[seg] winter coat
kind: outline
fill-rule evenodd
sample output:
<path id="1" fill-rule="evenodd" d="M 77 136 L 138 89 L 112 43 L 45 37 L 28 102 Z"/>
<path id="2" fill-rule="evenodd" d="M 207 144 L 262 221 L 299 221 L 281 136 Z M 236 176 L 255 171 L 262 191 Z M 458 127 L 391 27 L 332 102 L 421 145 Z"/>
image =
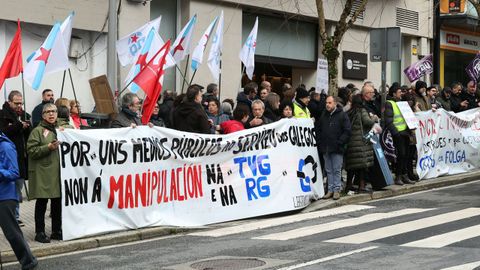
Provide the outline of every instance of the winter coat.
<path id="1" fill-rule="evenodd" d="M 224 122 L 220 125 L 222 130 L 223 135 L 224 134 L 227 134 L 242 130 L 246 129 L 245 128 L 242 122 L 235 120 L 231 120 Z"/>
<path id="2" fill-rule="evenodd" d="M 210 114 L 207 110 L 206 114 L 207 112 L 208 119 L 212 120 L 213 124 L 211 127 L 211 133 L 214 134 L 216 133 L 216 126 L 221 125 L 222 123 L 230 120 L 229 116 L 220 112 L 216 115 Z"/>
<path id="3" fill-rule="evenodd" d="M 73 125 L 76 129 L 80 129 L 82 125 L 83 126 L 87 126 L 88 128 L 88 124 L 86 120 L 81 118 L 80 117 L 78 114 L 71 114 L 70 117 L 72 121 Z"/>
<path id="4" fill-rule="evenodd" d="M 265 105 L 265 110 L 263 115 L 267 118 L 271 120 L 273 121 L 271 122 L 275 122 L 281 119 L 279 110 L 278 109 L 276 110 L 271 107 L 267 102 Z"/>
<path id="5" fill-rule="evenodd" d="M 418 105 L 418 108 L 422 111 L 426 111 L 431 110 L 431 105 L 426 96 L 422 96 L 415 93 L 415 100 Z"/>
<path id="6" fill-rule="evenodd" d="M 111 123 L 111 128 L 113 128 L 130 127 L 132 123 L 138 126 L 142 124 L 137 114 L 128 109 L 123 107 L 121 111 L 117 114 L 115 118 Z"/>
<path id="7" fill-rule="evenodd" d="M 370 131 L 375 122 L 371 119 L 366 109 L 362 108 L 361 109 L 351 110 L 348 112 L 349 118 L 351 122 L 352 127 L 352 131 L 345 155 L 345 169 L 348 170 L 364 169 L 373 166 L 374 159 L 374 155 L 373 148 L 370 142 L 366 142 L 363 137 L 366 134 Z"/>
<path id="8" fill-rule="evenodd" d="M 174 106 L 174 102 L 173 98 L 169 98 L 171 97 L 164 99 L 163 103 L 159 106 L 159 115 L 163 120 L 165 124 L 166 127 L 171 128 L 172 128 L 172 114 Z"/>
<path id="9" fill-rule="evenodd" d="M 338 106 L 333 113 L 329 113 L 326 109 L 322 114 L 319 121 L 315 123 L 316 135 L 317 143 L 320 153 L 343 153 L 346 145 L 349 139 L 351 132 L 351 127 L 349 119 L 347 115 L 340 106 Z"/>
<path id="10" fill-rule="evenodd" d="M 237 94 L 237 107 L 239 103 L 247 106 L 249 109 L 250 114 L 251 112 L 251 108 L 252 102 L 245 93 L 241 92 Z"/>
<path id="11" fill-rule="evenodd" d="M 464 92 L 461 94 L 462 100 L 466 100 L 468 101 L 468 105 L 465 110 L 474 109 L 472 108 L 477 108 L 480 101 L 479 97 L 476 94 L 476 93 L 472 95 L 467 92 Z"/>
<path id="12" fill-rule="evenodd" d="M 18 197 L 16 189 L 15 181 L 20 177 L 19 173 L 19 169 L 17 163 L 17 159 L 15 147 L 14 143 L 8 139 L 8 137 L 0 132 L 0 201 L 9 200 L 14 200 L 18 201 Z"/>
<path id="13" fill-rule="evenodd" d="M 17 114 L 10 106 L 6 101 L 3 108 L 0 112 L 0 131 L 2 132 L 14 143 L 17 150 L 17 160 L 19 169 L 20 177 L 26 180 L 27 176 L 26 154 L 25 149 L 26 140 L 30 132 L 30 128 L 26 129 L 23 128 L 23 125 L 19 118 Z M 25 112 L 24 114 L 23 121 L 25 118 Z"/>
<path id="14" fill-rule="evenodd" d="M 29 199 L 46 198 L 57 198 L 61 197 L 60 186 L 60 163 L 58 150 L 53 151 L 48 148 L 48 144 L 57 139 L 55 128 L 44 121 L 43 121 L 35 128 L 34 128 L 29 137 L 27 143 L 29 186 Z"/>
<path id="15" fill-rule="evenodd" d="M 440 102 L 441 107 L 447 111 L 451 111 L 452 110 L 451 107 L 450 99 L 446 99 L 443 95 L 440 95 L 436 100 L 439 104 Z"/>
<path id="16" fill-rule="evenodd" d="M 207 117 L 207 115 L 202 106 L 202 105 L 195 102 L 185 101 L 175 108 L 173 112 L 173 128 L 177 130 L 194 133 L 211 134 L 211 127 Z"/>
<path id="17" fill-rule="evenodd" d="M 250 115 L 248 119 L 244 125 L 246 129 L 253 128 L 261 126 L 272 123 L 274 122 L 272 120 L 268 118 L 264 116 L 263 114 L 261 118 L 263 122 L 261 125 L 257 126 L 250 126 L 250 122 L 255 118 L 253 115 Z"/>
<path id="18" fill-rule="evenodd" d="M 381 117 L 381 112 L 380 108 L 375 100 L 366 101 L 364 100 L 363 104 L 365 108 L 366 109 L 368 114 L 372 113 L 373 114 L 379 116 L 377 117 Z"/>
<path id="19" fill-rule="evenodd" d="M 464 109 L 466 108 L 461 106 L 461 102 L 463 101 L 461 92 L 459 95 L 456 95 L 452 94 L 450 98 L 450 102 L 452 111 L 456 113 L 460 112 L 466 110 Z"/>
<path id="20" fill-rule="evenodd" d="M 159 114 L 155 115 L 152 114 L 149 121 L 155 126 L 161 127 L 165 127 L 165 123 L 163 119 L 161 118 Z"/>
<path id="21" fill-rule="evenodd" d="M 315 118 L 315 121 L 318 121 L 322 113 L 325 109 L 325 105 L 326 101 L 324 93 L 323 95 L 322 93 L 320 101 L 317 101 L 313 99 L 310 100 L 307 106 L 310 112 L 311 116 Z"/>

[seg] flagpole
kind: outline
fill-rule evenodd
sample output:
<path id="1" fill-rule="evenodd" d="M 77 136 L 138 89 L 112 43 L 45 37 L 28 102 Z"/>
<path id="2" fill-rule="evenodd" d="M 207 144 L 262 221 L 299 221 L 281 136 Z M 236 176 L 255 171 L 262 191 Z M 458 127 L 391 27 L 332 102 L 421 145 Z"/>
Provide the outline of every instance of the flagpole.
<path id="1" fill-rule="evenodd" d="M 64 70 L 63 78 L 62 81 L 61 92 L 60 97 L 63 97 L 63 93 L 65 81 L 66 74 L 66 70 Z"/>
<path id="2" fill-rule="evenodd" d="M 187 73 L 189 58 L 190 58 L 190 55 L 187 55 L 187 59 L 185 69 L 184 75 L 185 74 Z M 184 82 L 182 84 L 181 94 L 183 94 L 183 92 L 186 80 L 184 80 Z"/>
<path id="3" fill-rule="evenodd" d="M 21 72 L 22 86 L 23 101 L 25 116 L 25 121 L 29 120 L 27 119 L 26 102 L 25 90 L 24 83 L 24 75 L 23 71 Z"/>
<path id="4" fill-rule="evenodd" d="M 218 99 L 221 100 L 221 96 L 222 82 L 222 62 L 221 58 L 222 54 L 220 54 L 220 60 L 219 65 L 220 69 L 219 76 L 219 82 L 218 89 L 219 87 L 218 92 L 219 90 L 218 95 Z"/>
<path id="5" fill-rule="evenodd" d="M 197 69 L 195 69 L 193 74 L 192 75 L 191 79 L 188 85 L 190 86 L 192 83 L 197 71 Z"/>
<path id="6" fill-rule="evenodd" d="M 69 75 L 72 88 L 75 102 L 77 105 L 78 101 L 76 95 L 75 87 L 74 86 L 73 79 L 72 77 L 70 68 L 68 68 Z M 80 114 L 80 111 L 79 112 Z"/>
<path id="7" fill-rule="evenodd" d="M 7 97 L 6 90 L 7 92 L 6 84 L 7 84 L 5 80 L 4 85 L 4 98 L 6 103 L 7 101 Z"/>
<path id="8" fill-rule="evenodd" d="M 246 66 L 243 66 L 243 68 L 241 74 L 240 83 L 239 92 L 240 92 L 241 87 L 242 89 L 242 84 L 243 76 L 245 72 L 246 68 Z"/>

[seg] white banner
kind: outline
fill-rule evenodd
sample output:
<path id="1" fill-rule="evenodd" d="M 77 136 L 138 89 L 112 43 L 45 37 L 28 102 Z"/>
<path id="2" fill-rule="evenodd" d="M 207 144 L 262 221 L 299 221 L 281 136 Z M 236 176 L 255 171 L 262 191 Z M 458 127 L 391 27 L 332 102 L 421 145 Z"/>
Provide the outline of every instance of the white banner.
<path id="1" fill-rule="evenodd" d="M 419 122 L 419 126 L 416 130 L 417 150 L 418 155 L 417 170 L 420 178 L 434 178 L 443 175 L 449 175 L 467 172 L 480 166 L 479 150 L 480 146 L 480 109 L 478 108 L 462 112 L 457 114 L 440 109 L 435 112 L 431 111 L 426 112 L 416 113 Z"/>
<path id="2" fill-rule="evenodd" d="M 313 123 L 310 119 L 286 119 L 268 125 L 227 135 L 207 135 L 181 132 L 171 129 L 146 127 L 93 130 L 66 130 L 58 133 L 58 138 L 62 143 L 60 148 L 61 172 L 63 238 L 67 240 L 105 232 L 164 225 L 183 226 L 197 226 L 299 209 L 307 206 L 311 199 L 323 196 L 323 182 L 316 146 Z"/>

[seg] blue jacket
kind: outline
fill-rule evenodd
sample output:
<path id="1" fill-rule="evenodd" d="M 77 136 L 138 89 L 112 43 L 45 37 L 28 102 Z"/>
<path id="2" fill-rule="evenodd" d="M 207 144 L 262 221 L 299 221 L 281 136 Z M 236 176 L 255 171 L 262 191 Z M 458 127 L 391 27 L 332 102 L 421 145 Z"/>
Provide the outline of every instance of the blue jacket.
<path id="1" fill-rule="evenodd" d="M 19 177 L 19 170 L 17 162 L 17 157 L 15 145 L 2 133 L 0 131 L 0 201 L 9 200 L 18 200 L 18 196 L 16 190 L 15 182 Z"/>

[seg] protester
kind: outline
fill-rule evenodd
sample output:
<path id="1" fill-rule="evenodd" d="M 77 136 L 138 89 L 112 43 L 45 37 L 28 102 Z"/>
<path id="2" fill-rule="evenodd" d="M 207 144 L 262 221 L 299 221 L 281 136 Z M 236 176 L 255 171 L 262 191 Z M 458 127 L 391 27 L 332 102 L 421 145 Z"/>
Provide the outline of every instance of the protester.
<path id="1" fill-rule="evenodd" d="M 88 128 L 88 124 L 86 120 L 81 118 L 80 115 L 80 111 L 81 107 L 79 102 L 75 100 L 71 100 L 69 101 L 70 109 L 70 118 L 75 129 L 79 129 L 83 126 Z"/>
<path id="2" fill-rule="evenodd" d="M 60 164 L 58 148 L 60 143 L 57 139 L 56 123 L 57 119 L 57 107 L 53 104 L 46 104 L 42 110 L 43 119 L 36 128 L 34 128 L 29 137 L 27 143 L 28 162 L 29 184 L 30 199 L 36 199 L 35 208 L 35 241 L 42 243 L 49 243 L 51 239 L 58 240 L 62 240 L 61 205 L 60 176 Z M 48 199 L 50 199 L 51 203 L 52 233 L 49 238 L 45 233 L 45 215 Z"/>
<path id="3" fill-rule="evenodd" d="M 111 123 L 111 128 L 131 127 L 135 127 L 141 125 L 141 121 L 139 117 L 138 113 L 141 107 L 141 102 L 137 95 L 133 93 L 127 93 L 122 96 L 121 102 L 122 101 L 121 109 L 114 119 Z"/>
<path id="4" fill-rule="evenodd" d="M 211 133 L 214 134 L 219 134 L 221 130 L 220 126 L 222 123 L 230 120 L 229 116 L 225 114 L 220 111 L 220 105 L 219 100 L 215 98 L 211 98 L 208 102 L 208 109 L 207 114 L 211 127 Z"/>
<path id="5" fill-rule="evenodd" d="M 218 99 L 218 85 L 214 83 L 209 83 L 211 84 L 207 85 L 206 93 L 202 95 L 202 104 L 205 110 L 208 111 L 208 104 L 210 100 L 214 99 Z"/>
<path id="6" fill-rule="evenodd" d="M 437 97 L 438 91 L 436 87 L 434 86 L 429 86 L 426 90 L 426 96 L 428 103 L 429 104 L 430 104 L 431 109 L 434 110 L 442 108 L 442 107 L 441 103 L 437 101 Z"/>
<path id="7" fill-rule="evenodd" d="M 33 110 L 31 115 L 32 117 L 32 127 L 36 127 L 40 122 L 42 119 L 42 110 L 44 105 L 48 103 L 53 103 L 54 101 L 54 95 L 53 90 L 49 89 L 45 89 L 42 93 L 42 102 L 36 106 Z"/>
<path id="8" fill-rule="evenodd" d="M 407 175 L 410 180 L 415 181 L 419 181 L 419 177 L 414 173 L 414 167 L 416 167 L 417 156 L 416 139 L 415 130 L 410 129 L 409 132 L 409 145 L 407 151 L 407 162 L 406 166 L 407 170 Z M 411 109 L 415 112 L 419 112 L 418 106 L 417 106 L 415 98 L 412 94 L 408 93 L 409 94 L 404 94 L 402 97 L 402 101 L 407 101 Z M 442 91 L 446 90 L 444 88 Z"/>
<path id="9" fill-rule="evenodd" d="M 17 162 L 19 169 L 19 178 L 15 183 L 18 196 L 18 202 L 23 202 L 22 189 L 26 178 L 27 180 L 26 155 L 25 147 L 26 145 L 26 140 L 31 130 L 30 122 L 26 120 L 28 118 L 26 114 L 22 109 L 23 101 L 23 96 L 19 91 L 13 90 L 8 96 L 8 101 L 3 104 L 3 108 L 0 112 L 0 131 L 2 132 L 14 143 L 17 155 Z M 17 203 L 16 212 L 16 218 L 20 226 L 24 226 L 23 222 L 20 219 L 20 207 Z"/>
<path id="10" fill-rule="evenodd" d="M 244 88 L 243 92 L 238 93 L 237 98 L 237 104 L 243 104 L 251 108 L 252 104 L 252 101 L 255 100 L 257 94 L 258 84 L 254 82 L 248 82 L 244 87 Z"/>
<path id="11" fill-rule="evenodd" d="M 185 96 L 182 102 L 178 106 L 174 108 L 173 115 L 173 128 L 177 130 L 196 133 L 211 134 L 211 126 L 208 120 L 208 117 L 201 104 L 202 100 L 202 94 L 201 89 L 197 86 L 193 85 L 188 88 Z"/>
<path id="12" fill-rule="evenodd" d="M 269 93 L 267 89 L 263 89 L 259 90 L 259 92 L 258 99 L 262 100 L 265 104 L 265 100 L 266 98 Z"/>
<path id="13" fill-rule="evenodd" d="M 171 119 L 174 106 L 175 94 L 176 93 L 171 90 L 167 90 L 163 91 L 163 100 L 160 107 L 159 108 L 159 117 L 161 117 L 166 127 L 170 128 L 174 127 L 173 126 Z"/>
<path id="14" fill-rule="evenodd" d="M 389 94 L 391 97 L 385 105 L 385 128 L 389 130 L 392 136 L 396 154 L 395 175 L 396 175 L 394 183 L 397 185 L 412 184 L 412 182 L 407 175 L 407 163 L 409 162 L 407 154 L 410 142 L 408 126 L 397 104 L 398 101 L 401 101 L 402 96 L 402 92 L 400 88 L 395 89 L 390 89 Z M 419 100 L 423 100 L 418 98 L 418 93 L 423 93 L 418 89 L 425 88 L 421 81 L 417 82 L 416 90 L 415 103 Z M 419 82 L 421 83 L 419 87 Z"/>
<path id="15" fill-rule="evenodd" d="M 440 103 L 441 107 L 447 111 L 451 111 L 452 110 L 451 107 L 450 99 L 452 92 L 451 88 L 447 86 L 445 87 L 444 87 L 440 93 L 439 97 L 437 98 L 437 102 Z"/>
<path id="16" fill-rule="evenodd" d="M 233 119 L 233 108 L 230 102 L 227 102 L 224 100 L 221 105 L 221 111 L 228 116 L 230 120 Z"/>
<path id="17" fill-rule="evenodd" d="M 416 102 L 421 111 L 427 111 L 431 109 L 433 109 L 432 108 L 426 96 L 427 84 L 423 81 L 417 81 L 415 84 L 415 88 L 414 95 L 415 93 Z"/>
<path id="18" fill-rule="evenodd" d="M 351 125 L 351 135 L 347 145 L 345 156 L 345 169 L 351 172 L 350 179 L 347 176 L 347 183 L 346 190 L 348 191 L 352 186 L 352 177 L 359 183 L 358 188 L 359 193 L 371 192 L 366 189 L 366 178 L 365 178 L 369 168 L 373 166 L 374 158 L 373 148 L 370 142 L 364 138 L 368 134 L 375 123 L 371 118 L 365 108 L 364 109 L 361 96 L 356 95 L 352 97 L 352 102 L 351 109 L 347 112 Z"/>
<path id="19" fill-rule="evenodd" d="M 295 118 L 311 118 L 310 112 L 307 106 L 308 106 L 310 99 L 310 97 L 306 89 L 300 87 L 296 89 L 296 93 L 295 98 L 293 101 L 293 114 Z"/>
<path id="20" fill-rule="evenodd" d="M 152 114 L 149 121 L 151 123 L 155 126 L 161 127 L 165 127 L 165 125 L 164 120 L 160 117 L 159 112 L 160 104 L 159 106 L 158 101 L 154 106 L 154 108 L 152 112 Z"/>
<path id="21" fill-rule="evenodd" d="M 264 116 L 273 121 L 273 122 L 278 121 L 281 117 L 279 107 L 280 103 L 280 99 L 279 95 L 274 92 L 270 92 L 265 99 L 265 109 Z"/>
<path id="22" fill-rule="evenodd" d="M 322 93 L 315 92 L 315 90 L 311 91 L 310 92 L 310 100 L 308 103 L 307 107 L 310 113 L 311 117 L 313 117 L 316 121 L 318 120 L 325 109 L 325 101 L 326 95 Z"/>
<path id="23" fill-rule="evenodd" d="M 0 218 L 0 226 L 16 257 L 23 269 L 33 269 L 37 266 L 38 262 L 32 253 L 16 219 L 16 206 L 18 205 L 19 195 L 16 189 L 16 181 L 21 177 L 19 171 L 15 146 L 4 134 L 0 132 Z"/>
<path id="24" fill-rule="evenodd" d="M 220 125 L 223 134 L 228 134 L 242 130 L 245 130 L 244 125 L 248 119 L 249 115 L 249 109 L 243 104 L 239 104 L 235 109 L 233 112 L 233 120 L 226 121 L 221 124 Z"/>
<path id="25" fill-rule="evenodd" d="M 264 103 L 260 100 L 254 100 L 251 107 L 252 113 L 245 124 L 246 129 L 247 128 L 251 128 L 261 126 L 263 125 L 272 123 L 272 120 L 264 116 L 265 108 L 265 107 Z"/>
<path id="26" fill-rule="evenodd" d="M 279 107 L 279 109 L 281 113 L 281 118 L 292 118 L 293 116 L 293 105 L 292 101 L 288 101 L 288 100 L 286 101 L 282 101 Z"/>
<path id="27" fill-rule="evenodd" d="M 259 89 L 261 90 L 266 89 L 267 93 L 268 94 L 272 92 L 272 87 L 270 82 L 265 80 L 261 82 Z"/>
<path id="28" fill-rule="evenodd" d="M 282 92 L 283 98 L 282 96 L 282 101 L 290 101 L 290 102 L 294 99 L 295 95 L 295 91 L 289 83 L 285 83 L 282 88 Z"/>
<path id="29" fill-rule="evenodd" d="M 366 82 L 362 88 L 361 91 L 362 98 L 364 106 L 364 107 L 370 115 L 375 115 L 379 118 L 381 116 L 381 112 L 374 99 L 375 93 L 375 91 L 371 83 L 367 82 Z"/>
<path id="30" fill-rule="evenodd" d="M 463 92 L 461 96 L 463 101 L 467 101 L 467 107 L 464 109 L 467 110 L 479 107 L 480 99 L 477 93 L 476 83 L 473 81 L 469 81 L 467 84 L 467 88 L 465 92 Z"/>
<path id="31" fill-rule="evenodd" d="M 340 106 L 337 106 L 337 102 L 333 96 L 328 96 L 326 100 L 326 110 L 322 115 L 318 124 L 316 124 L 317 143 L 320 153 L 322 153 L 325 161 L 325 168 L 327 176 L 328 187 L 328 191 L 322 199 L 328 199 L 332 198 L 336 200 L 340 198 L 341 182 L 341 174 L 344 152 L 351 133 L 351 126 L 347 115 Z"/>
<path id="32" fill-rule="evenodd" d="M 453 112 L 457 113 L 466 110 L 468 106 L 468 102 L 467 100 L 463 100 L 462 88 L 463 88 L 462 84 L 458 82 L 454 82 L 451 87 L 452 89 L 452 93 L 450 99 L 451 108 Z"/>

